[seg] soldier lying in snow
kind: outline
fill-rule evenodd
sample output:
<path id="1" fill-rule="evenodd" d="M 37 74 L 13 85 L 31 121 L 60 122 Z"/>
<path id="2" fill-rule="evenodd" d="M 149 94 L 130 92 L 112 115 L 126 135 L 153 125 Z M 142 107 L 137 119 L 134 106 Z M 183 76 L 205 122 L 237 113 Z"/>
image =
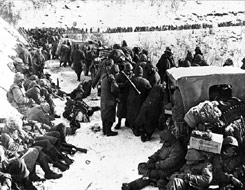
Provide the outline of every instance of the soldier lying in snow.
<path id="1" fill-rule="evenodd" d="M 79 127 L 80 129 L 80 123 L 78 122 L 90 122 L 90 118 L 89 117 L 93 115 L 94 112 L 100 110 L 100 107 L 91 107 L 86 104 L 83 100 L 73 100 L 68 98 L 66 103 L 65 104 L 65 110 L 63 113 L 63 117 L 69 120 L 70 121 L 71 133 L 71 134 L 75 134 L 75 132 Z"/>

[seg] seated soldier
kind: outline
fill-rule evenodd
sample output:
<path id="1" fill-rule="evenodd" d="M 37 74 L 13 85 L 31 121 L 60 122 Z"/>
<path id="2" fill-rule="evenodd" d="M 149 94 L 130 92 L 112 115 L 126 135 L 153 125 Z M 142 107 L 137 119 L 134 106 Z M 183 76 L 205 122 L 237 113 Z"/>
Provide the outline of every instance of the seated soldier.
<path id="1" fill-rule="evenodd" d="M 159 188 L 159 189 L 164 187 L 167 183 L 167 179 L 173 172 L 177 171 L 182 167 L 185 154 L 185 152 L 182 146 L 178 140 L 178 139 L 167 130 L 163 130 L 160 135 L 161 141 L 163 144 L 161 148 L 151 156 L 150 156 L 148 161 L 146 162 L 148 163 L 140 163 L 138 167 L 139 173 L 144 175 L 143 176 L 143 177 L 129 183 L 124 183 L 122 186 L 122 190 L 136 190 L 141 189 L 149 185 L 153 182 L 154 183 L 156 183 Z"/>
<path id="2" fill-rule="evenodd" d="M 21 119 L 17 117 L 9 117 L 6 122 L 6 124 L 3 131 L 4 133 L 4 138 L 7 139 L 12 138 L 17 144 L 21 145 L 18 147 L 23 149 L 37 146 L 42 147 L 43 152 L 44 152 L 50 156 L 54 162 L 51 163 L 60 163 L 60 159 L 61 160 L 65 161 L 65 165 L 68 170 L 68 166 L 74 161 L 70 159 L 69 158 L 69 157 L 62 154 L 62 153 L 59 149 L 61 148 L 60 137 L 60 136 L 59 132 L 55 131 L 51 132 L 48 132 L 43 135 L 40 135 L 32 134 L 29 130 L 28 133 L 22 129 L 23 123 Z"/>
<path id="3" fill-rule="evenodd" d="M 234 186 L 234 189 L 240 189 L 244 186 L 243 185 L 245 179 L 243 175 L 245 171 L 244 170 L 244 160 L 243 155 L 240 154 L 238 148 L 238 142 L 235 137 L 229 136 L 228 136 L 224 138 L 222 146 L 221 154 L 219 155 L 215 155 L 213 162 L 214 178 L 212 182 L 212 184 L 219 185 L 220 189 L 230 185 Z"/>
<path id="4" fill-rule="evenodd" d="M 186 164 L 177 172 L 171 175 L 170 180 L 167 185 L 166 188 L 168 190 L 185 190 L 189 189 L 206 190 L 210 184 L 213 178 L 212 169 L 212 165 L 208 160 L 208 159 L 203 156 L 200 151 L 193 149 L 189 149 L 185 157 L 186 161 Z"/>
<path id="5" fill-rule="evenodd" d="M 23 92 L 22 91 L 23 83 L 25 80 L 24 75 L 20 73 L 17 72 L 14 77 L 14 82 L 10 87 L 9 91 L 7 93 L 7 98 L 10 104 L 14 107 L 22 114 L 25 116 L 30 108 L 35 104 L 34 100 L 30 98 L 27 98 Z"/>

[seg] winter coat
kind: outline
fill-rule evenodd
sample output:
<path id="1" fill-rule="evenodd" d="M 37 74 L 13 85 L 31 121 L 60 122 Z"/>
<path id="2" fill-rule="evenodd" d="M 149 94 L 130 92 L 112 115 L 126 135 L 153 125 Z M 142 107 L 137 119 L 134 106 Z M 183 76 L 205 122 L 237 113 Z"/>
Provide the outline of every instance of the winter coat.
<path id="1" fill-rule="evenodd" d="M 161 83 L 161 79 L 160 76 L 157 71 L 154 70 L 150 75 L 148 74 L 147 73 L 147 78 L 146 78 L 150 83 L 153 88 L 156 84 L 157 85 Z"/>
<path id="2" fill-rule="evenodd" d="M 206 161 L 202 161 L 198 163 L 190 165 L 185 164 L 180 170 L 179 172 L 175 173 L 170 177 L 170 181 L 167 185 L 167 190 L 180 190 L 189 189 L 186 187 L 193 187 L 196 189 L 204 190 L 210 185 L 213 178 L 212 168 L 212 164 L 210 162 Z"/>
<path id="3" fill-rule="evenodd" d="M 72 53 L 71 58 L 71 60 L 73 64 L 73 69 L 76 71 L 81 71 L 83 68 L 83 62 L 85 58 L 85 55 L 83 51 L 79 49 L 75 49 Z"/>
<path id="4" fill-rule="evenodd" d="M 38 105 L 32 108 L 28 111 L 27 116 L 28 120 L 38 121 L 38 122 L 46 124 L 50 126 L 52 126 L 51 119 L 50 115 L 44 111 L 40 105 Z"/>
<path id="5" fill-rule="evenodd" d="M 214 180 L 213 178 L 212 184 L 224 185 L 231 184 L 231 180 L 230 176 L 232 175 L 238 178 L 238 176 L 236 176 L 236 169 L 240 167 L 241 167 L 244 162 L 244 160 L 240 154 L 234 157 L 228 157 L 224 155 L 220 154 L 222 155 L 215 155 L 214 159 L 213 160 Z"/>
<path id="6" fill-rule="evenodd" d="M 104 66 L 104 61 L 102 61 L 99 65 L 99 67 L 92 82 L 92 87 L 94 88 L 97 84 L 102 78 L 106 73 L 105 64 Z"/>
<path id="7" fill-rule="evenodd" d="M 151 87 L 150 82 L 146 79 L 140 76 L 137 76 L 132 78 L 132 82 L 134 83 L 136 87 L 141 93 L 142 94 L 138 94 L 135 90 L 130 84 L 129 87 L 129 93 L 127 101 L 127 114 L 126 118 L 129 123 L 130 127 L 133 127 L 135 120 L 137 117 L 139 113 L 141 107 L 151 89 Z"/>
<path id="8" fill-rule="evenodd" d="M 61 48 L 60 49 L 60 57 L 61 55 L 60 60 L 62 62 L 68 62 L 69 58 L 70 59 L 69 55 L 70 57 L 70 53 L 71 49 L 70 46 L 66 45 L 67 44 L 62 44 Z"/>
<path id="9" fill-rule="evenodd" d="M 19 52 L 18 56 L 23 60 L 24 64 L 28 65 L 30 68 L 32 64 L 32 56 L 30 52 L 26 49 L 25 48 L 21 48 Z"/>
<path id="10" fill-rule="evenodd" d="M 178 140 L 175 140 L 169 147 L 164 145 L 156 152 L 151 156 L 148 158 L 151 160 L 155 163 L 155 167 L 156 169 L 167 170 L 172 170 L 175 168 L 180 168 L 179 163 L 183 164 L 182 160 L 183 161 L 185 156 L 185 152 L 183 148 L 183 147 Z"/>
<path id="11" fill-rule="evenodd" d="M 127 82 L 127 80 L 124 75 L 120 72 L 117 77 L 116 80 L 120 88 L 119 95 L 119 101 L 117 109 L 117 117 L 120 118 L 126 118 L 127 108 L 128 89 L 128 88 L 125 87 L 125 85 Z"/>
<path id="12" fill-rule="evenodd" d="M 32 60 L 32 70 L 33 74 L 37 75 L 37 76 L 41 77 L 41 75 L 43 72 L 44 67 L 45 63 L 45 59 L 41 52 L 35 52 L 35 53 Z"/>
<path id="13" fill-rule="evenodd" d="M 113 75 L 109 75 L 107 74 L 102 78 L 101 87 L 101 102 L 100 100 L 101 108 L 101 115 L 102 121 L 108 121 L 113 122 L 115 121 L 116 111 L 116 99 L 118 95 L 119 89 L 119 88 Z"/>
<path id="14" fill-rule="evenodd" d="M 158 84 L 153 87 L 150 92 L 146 99 L 142 105 L 140 109 L 140 111 L 135 121 L 135 125 L 140 127 L 144 128 L 147 133 L 152 134 L 154 131 L 159 125 L 159 120 L 162 110 L 164 95 L 164 90 L 163 85 Z"/>
<path id="15" fill-rule="evenodd" d="M 31 98 L 26 97 L 21 88 L 16 84 L 12 84 L 10 87 L 9 91 L 7 93 L 7 97 L 10 104 L 18 110 L 21 114 L 25 115 L 27 114 L 27 110 L 31 107 L 34 102 Z"/>
<path id="16" fill-rule="evenodd" d="M 44 101 L 44 100 L 41 95 L 41 91 L 40 86 L 36 85 L 34 86 L 27 91 L 26 91 L 25 95 L 27 96 L 25 97 L 32 98 L 35 102 L 37 104 L 39 104 Z"/>
<path id="17" fill-rule="evenodd" d="M 163 54 L 156 65 L 156 66 L 158 70 L 159 75 L 160 75 L 162 83 L 163 81 L 167 81 L 167 77 L 166 70 L 172 68 L 172 67 L 176 67 L 174 60 L 172 56 L 169 56 L 165 54 Z"/>

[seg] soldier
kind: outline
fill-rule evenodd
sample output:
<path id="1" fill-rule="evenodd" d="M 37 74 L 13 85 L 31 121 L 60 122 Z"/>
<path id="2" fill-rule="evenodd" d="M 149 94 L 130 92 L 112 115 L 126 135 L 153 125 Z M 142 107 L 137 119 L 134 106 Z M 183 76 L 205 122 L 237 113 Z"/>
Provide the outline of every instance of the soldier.
<path id="1" fill-rule="evenodd" d="M 158 67 L 158 72 L 160 76 L 161 80 L 161 82 L 165 81 L 166 83 L 168 82 L 167 79 L 166 70 L 172 67 L 176 67 L 176 65 L 173 58 L 173 54 L 170 48 L 168 47 L 167 47 L 164 53 L 161 57 L 156 65 L 157 69 Z"/>
<path id="2" fill-rule="evenodd" d="M 143 78 L 143 70 L 141 66 L 137 66 L 135 70 L 135 74 L 133 78 L 132 77 L 132 82 L 136 87 L 139 90 L 140 94 L 132 87 L 132 85 L 129 86 L 129 93 L 127 101 L 127 113 L 126 118 L 129 123 L 129 127 L 132 129 L 135 136 L 139 136 L 139 130 L 138 126 L 135 126 L 135 121 L 137 117 L 141 107 L 152 87 L 151 87 L 150 83 L 147 79 Z"/>
<path id="3" fill-rule="evenodd" d="M 181 144 L 169 130 L 165 130 L 161 132 L 160 137 L 161 141 L 159 142 L 163 143 L 161 148 L 158 150 L 152 155 L 151 155 L 146 163 L 140 163 L 138 167 L 139 173 L 139 174 L 143 174 L 143 177 L 129 183 L 124 183 L 122 186 L 122 190 L 138 190 L 143 188 L 149 185 L 153 182 L 154 183 L 159 187 L 159 189 L 163 188 L 167 183 L 167 178 L 172 174 L 177 171 L 183 166 L 184 162 L 183 162 L 185 154 L 185 152 Z"/>
<path id="4" fill-rule="evenodd" d="M 135 126 L 137 126 L 137 128 L 140 128 L 140 133 L 142 142 L 149 141 L 156 128 L 160 128 L 161 127 L 159 121 L 161 113 L 162 115 L 162 110 L 164 102 L 165 97 L 166 98 L 164 85 L 160 84 L 158 84 L 153 87 L 150 92 L 140 109 L 140 111 L 135 121 Z"/>
<path id="5" fill-rule="evenodd" d="M 85 60 L 85 55 L 83 51 L 79 49 L 79 45 L 77 44 L 76 44 L 73 51 L 71 56 L 71 60 L 73 64 L 73 68 L 77 76 L 77 81 L 80 81 L 80 76 L 83 69 L 83 63 Z"/>
<path id="6" fill-rule="evenodd" d="M 167 185 L 167 190 L 185 190 L 191 188 L 203 190 L 208 188 L 209 184 L 210 185 L 213 178 L 212 168 L 212 164 L 202 155 L 200 151 L 193 149 L 189 149 L 185 157 L 186 161 L 186 164 L 177 172 L 171 175 L 170 180 Z"/>
<path id="7" fill-rule="evenodd" d="M 145 70 L 146 74 L 146 78 L 150 83 L 152 87 L 161 83 L 161 79 L 158 73 L 153 65 L 151 61 L 149 61 L 146 63 Z"/>
<path id="8" fill-rule="evenodd" d="M 127 79 L 126 80 L 125 73 L 128 77 L 129 78 L 131 78 L 133 74 L 133 66 L 128 62 L 126 62 L 124 67 L 124 71 L 125 75 L 124 73 L 123 75 L 122 70 L 119 74 L 116 79 L 116 80 L 118 84 L 120 89 L 119 94 L 119 100 L 118 104 L 117 111 L 118 122 L 115 128 L 116 129 L 120 129 L 121 127 L 121 122 L 122 118 L 126 118 L 127 112 L 127 106 L 128 88 L 126 87 L 126 83 L 128 83 Z M 125 126 L 128 126 L 128 124 L 126 120 L 125 122 Z"/>
<path id="9" fill-rule="evenodd" d="M 45 59 L 41 51 L 41 49 L 39 49 L 35 51 L 33 56 L 32 63 L 32 70 L 33 74 L 37 75 L 39 78 L 43 75 L 43 71 L 45 63 Z"/>
<path id="10" fill-rule="evenodd" d="M 111 130 L 112 125 L 115 121 L 116 111 L 116 100 L 118 96 L 119 90 L 118 84 L 117 84 L 115 79 L 119 71 L 118 65 L 114 64 L 110 67 L 110 71 L 102 77 L 101 88 L 101 114 L 103 131 L 104 135 L 110 136 L 114 136 L 118 134 L 118 133 Z"/>
<path id="11" fill-rule="evenodd" d="M 25 116 L 26 116 L 28 109 L 32 107 L 34 104 L 35 103 L 33 99 L 26 97 L 25 95 L 22 91 L 23 83 L 25 79 L 23 74 L 17 72 L 14 77 L 14 82 L 10 87 L 9 91 L 7 93 L 7 98 L 10 104 L 14 107 L 22 114 Z"/>
<path id="12" fill-rule="evenodd" d="M 238 142 L 235 137 L 229 136 L 228 136 L 224 138 L 222 146 L 222 151 L 220 155 L 215 155 L 214 159 L 213 160 L 214 174 L 214 178 L 212 182 L 212 184 L 219 185 L 220 188 L 223 188 L 230 184 L 231 184 L 236 187 L 235 188 L 235 189 L 239 189 L 243 187 L 244 178 L 243 173 L 245 172 L 244 169 L 244 159 L 240 153 L 239 154 L 238 146 Z"/>

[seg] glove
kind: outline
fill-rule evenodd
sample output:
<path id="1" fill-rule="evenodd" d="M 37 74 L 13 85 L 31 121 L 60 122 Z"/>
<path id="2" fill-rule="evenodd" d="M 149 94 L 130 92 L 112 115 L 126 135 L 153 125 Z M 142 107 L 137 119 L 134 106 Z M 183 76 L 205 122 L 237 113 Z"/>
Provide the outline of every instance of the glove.
<path id="1" fill-rule="evenodd" d="M 231 181 L 234 186 L 237 187 L 242 188 L 243 186 L 242 182 L 236 178 L 235 177 L 231 177 Z"/>

